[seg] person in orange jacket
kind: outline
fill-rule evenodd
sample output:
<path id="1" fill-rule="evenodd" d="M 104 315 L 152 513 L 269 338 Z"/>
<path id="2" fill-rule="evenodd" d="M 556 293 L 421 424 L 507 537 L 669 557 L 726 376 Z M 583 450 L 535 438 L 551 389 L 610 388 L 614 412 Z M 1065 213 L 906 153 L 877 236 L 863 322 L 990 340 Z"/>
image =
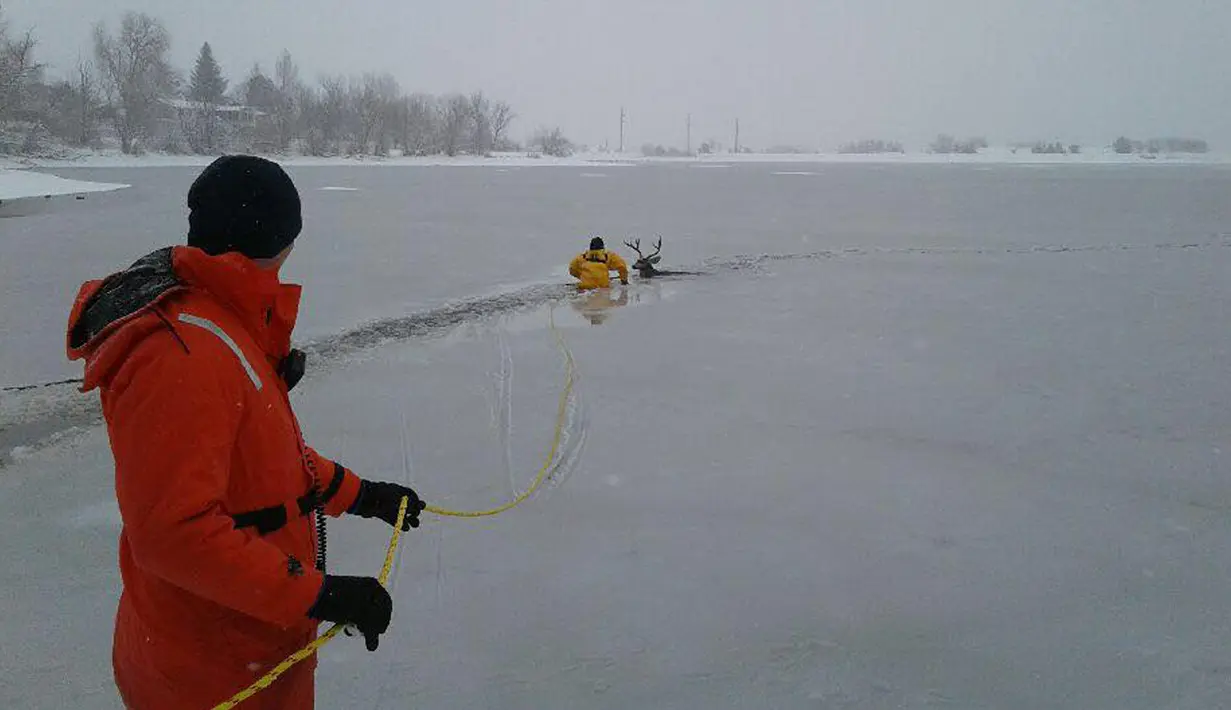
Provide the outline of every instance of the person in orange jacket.
<path id="1" fill-rule="evenodd" d="M 610 287 L 610 271 L 616 271 L 622 284 L 628 284 L 628 266 L 618 253 L 607 251 L 601 237 L 596 237 L 591 240 L 589 249 L 573 258 L 569 266 L 569 274 L 579 280 L 578 289 L 584 290 Z"/>
<path id="2" fill-rule="evenodd" d="M 303 356 L 289 344 L 300 300 L 300 286 L 280 283 L 278 273 L 302 227 L 300 197 L 289 177 L 276 163 L 249 156 L 223 156 L 204 170 L 190 188 L 188 244 L 155 250 L 124 271 L 82 285 L 72 309 L 67 332 L 68 358 L 85 360 L 83 391 L 99 390 L 115 466 L 115 487 L 123 525 L 118 546 L 123 588 L 116 617 L 112 659 L 116 685 L 126 708 L 211 708 L 257 680 L 293 652 L 314 639 L 321 621 L 355 625 L 372 651 L 391 620 L 392 599 L 376 578 L 329 575 L 325 567 L 324 515 L 352 514 L 395 524 L 402 497 L 410 499 L 404 528 L 415 527 L 424 504 L 413 490 L 402 485 L 364 480 L 307 446 L 287 395 L 302 374 Z M 299 664 L 244 704 L 245 709 L 314 707 L 314 657 Z"/>

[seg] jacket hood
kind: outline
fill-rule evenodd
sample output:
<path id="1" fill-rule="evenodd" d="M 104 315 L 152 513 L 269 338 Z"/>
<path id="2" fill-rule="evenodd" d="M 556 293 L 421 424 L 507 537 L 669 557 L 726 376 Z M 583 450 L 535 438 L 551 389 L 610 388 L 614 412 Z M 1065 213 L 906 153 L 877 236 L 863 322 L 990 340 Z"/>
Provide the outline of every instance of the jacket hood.
<path id="1" fill-rule="evenodd" d="M 109 380 L 134 347 L 147 336 L 161 329 L 176 330 L 161 307 L 172 296 L 192 291 L 203 291 L 235 313 L 271 359 L 279 359 L 289 352 L 291 332 L 295 323 L 300 295 L 299 286 L 279 284 L 276 273 L 263 270 L 244 256 L 234 253 L 211 256 L 196 248 L 175 246 L 163 248 L 146 255 L 124 270 L 101 279 L 88 281 L 80 287 L 70 314 L 66 336 L 67 357 L 71 360 L 85 359 L 85 372 L 82 391 L 89 391 Z"/>
<path id="2" fill-rule="evenodd" d="M 82 391 L 89 391 L 98 385 L 100 380 L 109 375 L 136 343 L 161 326 L 157 320 L 141 323 L 139 327 L 121 328 L 127 323 L 138 320 L 140 316 L 171 294 L 184 288 L 173 269 L 173 248 L 168 247 L 146 255 L 126 269 L 102 279 L 89 281 L 81 286 L 70 314 L 67 332 L 67 355 L 70 360 L 86 359 L 86 371 Z"/>

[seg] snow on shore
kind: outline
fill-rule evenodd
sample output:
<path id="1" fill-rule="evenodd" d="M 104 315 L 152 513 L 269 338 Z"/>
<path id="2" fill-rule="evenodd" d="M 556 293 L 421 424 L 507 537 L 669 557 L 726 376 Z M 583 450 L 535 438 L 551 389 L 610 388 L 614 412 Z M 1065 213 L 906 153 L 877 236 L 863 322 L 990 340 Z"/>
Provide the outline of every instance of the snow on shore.
<path id="1" fill-rule="evenodd" d="M 10 170 L 0 169 L 0 202 L 31 198 L 47 198 L 61 196 L 113 191 L 130 187 L 126 184 L 90 182 L 60 178 L 54 175 L 26 170 Z"/>
<path id="2" fill-rule="evenodd" d="M 993 147 L 972 155 L 923 153 L 848 154 L 828 153 L 791 154 L 718 154 L 671 158 L 647 157 L 631 153 L 598 152 L 582 153 L 564 159 L 521 152 L 497 153 L 488 156 L 434 156 L 346 157 L 268 156 L 282 164 L 303 167 L 492 167 L 497 168 L 627 166 L 663 163 L 676 163 L 699 167 L 722 167 L 737 163 L 872 164 L 1085 165 L 1231 164 L 1231 154 L 1160 154 L 1156 156 L 1123 155 L 1095 147 L 1076 155 L 1033 154 L 1028 150 Z M 115 151 L 85 152 L 73 158 L 49 160 L 32 159 L 25 163 L 42 168 L 127 168 L 150 167 L 203 167 L 213 160 L 213 156 L 151 154 L 128 156 Z"/>

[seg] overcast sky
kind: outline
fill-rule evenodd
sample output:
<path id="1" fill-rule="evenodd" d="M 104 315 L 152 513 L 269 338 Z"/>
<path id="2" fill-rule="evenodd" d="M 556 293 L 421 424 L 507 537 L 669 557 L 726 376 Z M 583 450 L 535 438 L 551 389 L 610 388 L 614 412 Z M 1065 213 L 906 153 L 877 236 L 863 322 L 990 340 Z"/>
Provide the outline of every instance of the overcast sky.
<path id="1" fill-rule="evenodd" d="M 433 92 L 481 90 L 510 102 L 519 115 L 511 133 L 522 138 L 538 125 L 560 125 L 575 141 L 617 143 L 621 104 L 628 109 L 626 144 L 633 149 L 648 141 L 684 145 L 686 113 L 692 112 L 694 145 L 711 136 L 730 144 L 734 118 L 741 118 L 743 142 L 756 147 L 789 142 L 829 149 L 848 139 L 880 137 L 920 145 L 939 132 L 987 136 L 995 143 L 1042 138 L 1106 145 L 1120 132 L 1133 136 L 1194 135 L 1226 147 L 1231 139 L 1231 3 L 1226 0 L 595 0 L 212 0 L 203 3 L 172 0 L 0 0 L 13 27 L 36 29 L 42 60 L 61 71 L 90 50 L 90 27 L 100 18 L 114 28 L 124 10 L 146 11 L 162 19 L 173 36 L 173 60 L 186 71 L 203 41 L 209 41 L 231 82 L 239 82 L 256 61 L 270 71 L 280 50 L 290 49 L 306 79 L 325 73 L 391 72 L 405 89 Z"/>

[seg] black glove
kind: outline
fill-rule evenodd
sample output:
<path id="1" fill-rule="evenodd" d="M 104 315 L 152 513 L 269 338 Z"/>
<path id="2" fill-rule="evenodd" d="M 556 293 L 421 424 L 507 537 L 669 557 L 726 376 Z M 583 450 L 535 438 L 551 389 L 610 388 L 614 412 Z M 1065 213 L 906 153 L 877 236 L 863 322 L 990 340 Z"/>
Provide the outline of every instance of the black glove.
<path id="1" fill-rule="evenodd" d="M 291 349 L 288 355 L 278 364 L 278 374 L 286 385 L 288 392 L 294 389 L 306 372 L 306 352 L 296 349 Z"/>
<path id="2" fill-rule="evenodd" d="M 396 524 L 402 498 L 409 498 L 402 529 L 404 531 L 419 527 L 419 515 L 427 506 L 412 489 L 398 484 L 361 480 L 359 494 L 347 512 L 365 518 L 379 518 L 392 526 Z"/>
<path id="3" fill-rule="evenodd" d="M 392 611 L 392 598 L 376 578 L 326 575 L 319 596 L 306 615 L 317 620 L 356 626 L 364 636 L 367 650 L 374 651 L 378 648 L 379 635 L 386 631 L 390 623 Z"/>

